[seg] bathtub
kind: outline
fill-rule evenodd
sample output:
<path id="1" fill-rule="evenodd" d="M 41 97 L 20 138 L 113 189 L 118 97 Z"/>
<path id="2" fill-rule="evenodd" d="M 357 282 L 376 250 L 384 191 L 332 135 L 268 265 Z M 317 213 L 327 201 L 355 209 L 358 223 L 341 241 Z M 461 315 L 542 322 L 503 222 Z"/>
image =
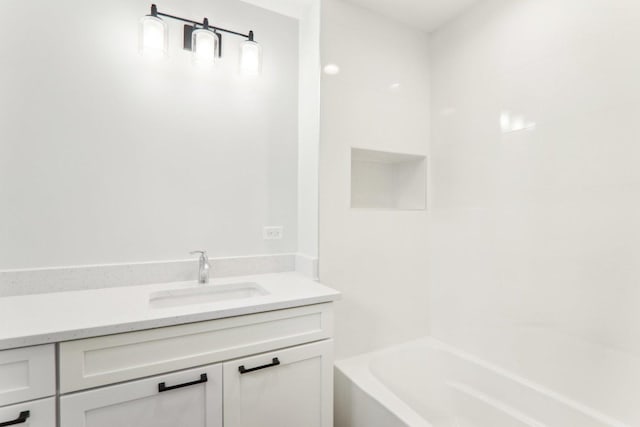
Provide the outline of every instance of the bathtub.
<path id="1" fill-rule="evenodd" d="M 632 427 L 596 411 L 591 408 L 528 381 L 431 338 L 426 338 L 417 341 L 337 362 L 335 381 L 335 427 Z"/>

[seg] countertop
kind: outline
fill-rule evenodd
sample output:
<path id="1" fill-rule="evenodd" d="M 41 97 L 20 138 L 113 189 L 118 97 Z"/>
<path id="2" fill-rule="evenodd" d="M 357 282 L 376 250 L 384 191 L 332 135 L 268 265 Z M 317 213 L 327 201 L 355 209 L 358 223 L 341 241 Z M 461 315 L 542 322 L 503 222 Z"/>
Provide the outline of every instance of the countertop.
<path id="1" fill-rule="evenodd" d="M 134 286 L 30 295 L 0 298 L 0 350 L 80 339 L 224 318 L 329 302 L 339 299 L 340 293 L 297 273 L 279 273 L 273 274 L 217 279 L 206 285 L 200 285 L 194 282 L 168 283 L 154 285 Z M 190 287 L 223 285 L 233 283 L 257 283 L 269 293 L 248 298 L 161 308 L 153 306 L 150 302 L 150 295 L 156 292 Z"/>

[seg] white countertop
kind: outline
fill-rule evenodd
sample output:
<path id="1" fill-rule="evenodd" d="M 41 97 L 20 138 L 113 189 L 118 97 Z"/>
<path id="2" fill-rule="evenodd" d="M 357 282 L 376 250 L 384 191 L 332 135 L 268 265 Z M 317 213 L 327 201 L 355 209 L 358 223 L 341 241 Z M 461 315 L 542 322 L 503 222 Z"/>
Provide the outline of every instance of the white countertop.
<path id="1" fill-rule="evenodd" d="M 93 337 L 223 318 L 329 302 L 340 298 L 338 292 L 297 273 L 281 273 L 239 277 L 212 280 L 209 285 L 199 285 L 194 282 L 172 283 L 41 294 L 0 298 L 0 350 Z M 166 308 L 157 308 L 150 304 L 149 297 L 154 292 L 182 288 L 248 282 L 257 283 L 268 291 L 267 295 L 202 304 L 195 304 Z"/>

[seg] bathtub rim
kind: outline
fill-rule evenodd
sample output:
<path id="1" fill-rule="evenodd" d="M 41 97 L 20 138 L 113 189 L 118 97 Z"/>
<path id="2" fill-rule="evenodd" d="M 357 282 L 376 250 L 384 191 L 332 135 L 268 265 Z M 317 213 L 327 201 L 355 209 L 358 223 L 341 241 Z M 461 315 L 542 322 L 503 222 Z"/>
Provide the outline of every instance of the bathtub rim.
<path id="1" fill-rule="evenodd" d="M 377 351 L 364 354 L 335 362 L 335 368 L 347 377 L 355 387 L 378 404 L 385 408 L 395 416 L 408 427 L 433 427 L 433 425 L 425 419 L 393 392 L 374 375 L 370 369 L 370 363 L 373 359 L 391 351 L 410 344 L 406 343 L 399 346 L 394 346 Z"/>
<path id="2" fill-rule="evenodd" d="M 486 369 L 494 373 L 519 383 L 535 392 L 540 393 L 611 427 L 630 427 L 632 426 L 596 410 L 582 403 L 503 368 L 457 348 L 431 336 L 426 336 L 412 341 L 386 347 L 378 350 L 335 362 L 335 367 L 350 379 L 356 387 L 379 404 L 385 407 L 409 427 L 434 427 L 431 423 L 406 403 L 392 391 L 371 371 L 370 364 L 373 359 L 396 352 L 425 346 L 445 352 Z"/>

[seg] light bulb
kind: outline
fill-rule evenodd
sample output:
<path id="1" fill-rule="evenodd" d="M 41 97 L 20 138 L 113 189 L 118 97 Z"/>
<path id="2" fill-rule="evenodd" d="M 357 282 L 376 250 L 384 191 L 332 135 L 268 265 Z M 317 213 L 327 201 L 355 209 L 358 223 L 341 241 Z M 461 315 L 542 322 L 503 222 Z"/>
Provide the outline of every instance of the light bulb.
<path id="1" fill-rule="evenodd" d="M 150 16 L 144 16 L 140 21 L 140 31 L 139 48 L 142 55 L 153 58 L 161 58 L 167 56 L 168 46 L 168 26 L 164 21 L 156 16 L 148 15 Z"/>
<path id="2" fill-rule="evenodd" d="M 192 34 L 192 43 L 193 59 L 194 63 L 201 65 L 213 65 L 217 56 L 218 48 L 218 37 L 213 31 L 206 29 L 195 29 Z"/>
<path id="3" fill-rule="evenodd" d="M 262 47 L 256 42 L 252 40 L 252 34 L 249 39 L 241 44 L 240 59 L 240 73 L 245 76 L 256 76 L 261 73 L 262 63 Z"/>

